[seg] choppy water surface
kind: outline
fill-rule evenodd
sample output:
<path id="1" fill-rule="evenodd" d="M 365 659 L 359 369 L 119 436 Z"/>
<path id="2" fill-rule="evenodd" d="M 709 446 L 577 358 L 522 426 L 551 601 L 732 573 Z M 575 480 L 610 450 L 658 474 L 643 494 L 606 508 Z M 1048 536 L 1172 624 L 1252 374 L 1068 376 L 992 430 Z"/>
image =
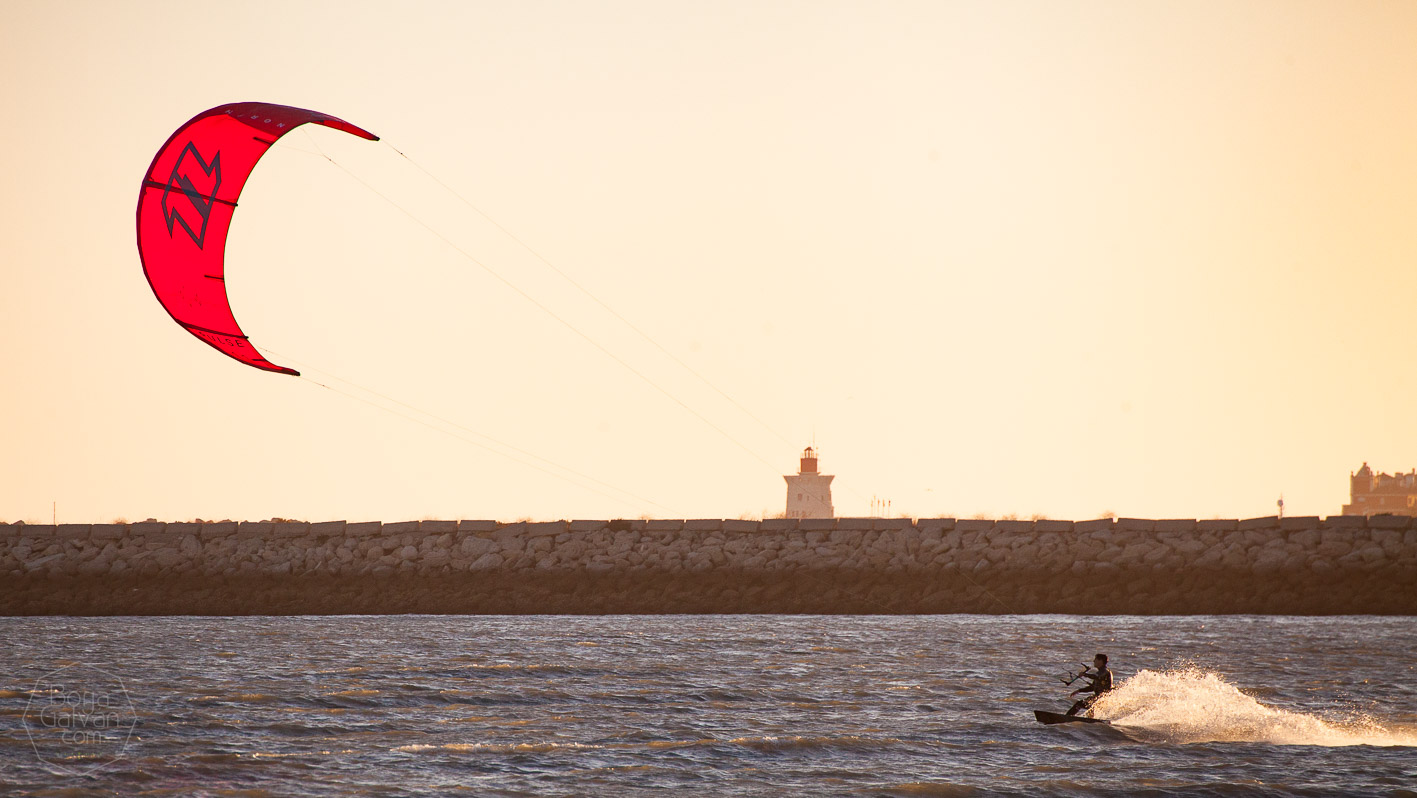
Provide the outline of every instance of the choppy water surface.
<path id="1" fill-rule="evenodd" d="M 624 795 L 671 789 L 714 795 L 1417 795 L 1417 618 L 949 616 L 758 616 L 456 617 L 398 616 L 262 618 L 0 618 L 0 793 L 11 795 Z M 1097 710 L 1115 725 L 1046 727 L 1033 722 L 1031 709 L 1063 709 L 1065 688 L 1053 676 L 1100 650 L 1110 654 L 1119 687 Z"/>

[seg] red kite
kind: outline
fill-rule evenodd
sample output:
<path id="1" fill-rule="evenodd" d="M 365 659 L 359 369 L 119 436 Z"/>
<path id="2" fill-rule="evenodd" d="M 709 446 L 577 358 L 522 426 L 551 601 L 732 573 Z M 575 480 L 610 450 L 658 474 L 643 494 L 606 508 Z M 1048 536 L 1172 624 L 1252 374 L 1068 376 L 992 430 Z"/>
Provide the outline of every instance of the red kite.
<path id="1" fill-rule="evenodd" d="M 320 124 L 373 141 L 379 137 L 343 120 L 313 111 L 265 103 L 246 102 L 220 106 L 201 113 L 180 127 L 157 153 L 143 181 L 137 208 L 137 241 L 144 272 L 159 302 L 179 325 L 224 354 L 256 368 L 297 376 L 299 372 L 271 363 L 254 348 L 238 326 L 228 302 L 224 273 L 224 251 L 230 223 L 242 188 L 258 161 L 281 136 L 304 123 Z"/>

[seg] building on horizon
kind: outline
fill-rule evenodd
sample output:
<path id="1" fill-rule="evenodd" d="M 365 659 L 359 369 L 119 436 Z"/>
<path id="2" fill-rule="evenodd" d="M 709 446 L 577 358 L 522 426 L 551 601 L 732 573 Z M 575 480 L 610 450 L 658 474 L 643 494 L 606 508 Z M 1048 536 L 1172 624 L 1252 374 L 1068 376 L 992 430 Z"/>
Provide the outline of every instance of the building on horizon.
<path id="1" fill-rule="evenodd" d="M 800 461 L 799 472 L 795 475 L 784 475 L 787 485 L 786 518 L 834 518 L 830 484 L 835 476 L 819 474 L 817 453 L 814 447 L 809 446 L 803 451 Z"/>
<path id="2" fill-rule="evenodd" d="M 1383 514 L 1417 516 L 1417 469 L 1405 474 L 1374 473 L 1365 461 L 1357 473 L 1350 473 L 1350 503 L 1342 507 L 1342 514 L 1367 516 Z"/>

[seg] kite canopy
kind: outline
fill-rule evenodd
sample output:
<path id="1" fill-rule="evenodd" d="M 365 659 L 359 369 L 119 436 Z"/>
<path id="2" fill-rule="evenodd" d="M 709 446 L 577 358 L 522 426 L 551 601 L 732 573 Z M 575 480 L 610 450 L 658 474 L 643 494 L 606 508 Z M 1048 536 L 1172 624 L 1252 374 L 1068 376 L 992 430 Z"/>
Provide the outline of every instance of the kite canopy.
<path id="1" fill-rule="evenodd" d="M 299 372 L 272 364 L 254 348 L 239 327 L 230 308 L 224 281 L 224 250 L 231 219 L 244 183 L 263 154 L 283 135 L 301 124 L 316 123 L 374 141 L 378 137 L 343 120 L 313 111 L 266 103 L 246 102 L 220 106 L 201 113 L 179 128 L 158 151 L 143 181 L 137 208 L 137 241 L 144 272 L 159 302 L 180 326 L 223 353 L 256 368 L 293 375 Z"/>

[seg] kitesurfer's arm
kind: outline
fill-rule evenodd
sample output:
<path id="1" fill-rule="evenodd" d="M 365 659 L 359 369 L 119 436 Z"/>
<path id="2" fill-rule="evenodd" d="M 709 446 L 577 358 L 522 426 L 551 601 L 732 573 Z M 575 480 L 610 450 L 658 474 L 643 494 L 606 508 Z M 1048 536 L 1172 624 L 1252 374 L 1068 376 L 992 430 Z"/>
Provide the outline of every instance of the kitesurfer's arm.
<path id="1" fill-rule="evenodd" d="M 1089 683 L 1073 691 L 1069 696 L 1074 696 L 1080 693 L 1087 692 L 1097 692 L 1097 675 L 1090 672 L 1086 667 L 1079 677 L 1087 680 Z"/>

